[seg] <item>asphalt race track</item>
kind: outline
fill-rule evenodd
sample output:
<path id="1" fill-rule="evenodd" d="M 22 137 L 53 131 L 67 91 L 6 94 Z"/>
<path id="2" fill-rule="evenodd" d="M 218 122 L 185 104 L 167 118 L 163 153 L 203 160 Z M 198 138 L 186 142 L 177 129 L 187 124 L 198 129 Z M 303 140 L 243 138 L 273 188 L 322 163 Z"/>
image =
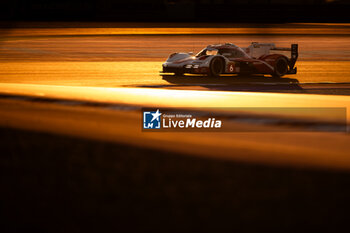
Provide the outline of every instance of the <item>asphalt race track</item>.
<path id="1" fill-rule="evenodd" d="M 270 28 L 205 28 L 163 28 L 159 29 L 145 28 L 51 28 L 24 28 L 2 29 L 3 35 L 0 46 L 0 85 L 2 94 L 7 95 L 52 98 L 64 101 L 84 101 L 119 104 L 141 107 L 270 107 L 349 107 L 350 79 L 350 29 L 348 25 L 304 25 L 300 24 Z M 170 53 L 177 51 L 197 51 L 209 44 L 215 43 L 232 42 L 246 47 L 251 41 L 274 42 L 279 46 L 287 47 L 291 43 L 298 43 L 300 54 L 297 64 L 298 74 L 277 79 L 267 76 L 246 76 L 226 75 L 219 78 L 186 75 L 179 77 L 172 75 L 160 75 L 162 63 Z M 22 123 L 32 129 L 38 127 L 45 131 L 54 132 L 58 130 L 56 126 L 41 128 L 38 124 Z M 16 126 L 16 122 L 3 120 L 2 124 Z M 64 134 L 77 134 L 67 128 Z M 343 144 L 341 151 L 346 151 L 347 144 Z M 307 146 L 309 140 L 303 140 L 302 145 Z M 35 105 L 30 101 L 26 101 L 29 106 Z M 135 133 L 128 132 L 129 136 L 134 137 Z M 189 141 L 201 142 L 201 140 L 192 139 Z M 305 159 L 300 159 L 299 163 L 304 163 Z M 268 159 L 272 164 L 277 161 Z M 349 136 L 340 133 L 344 138 Z M 132 143 L 134 139 L 125 142 Z M 259 155 L 255 158 L 260 161 Z M 251 128 L 258 127 L 253 124 Z M 324 120 L 328 116 L 323 115 Z"/>

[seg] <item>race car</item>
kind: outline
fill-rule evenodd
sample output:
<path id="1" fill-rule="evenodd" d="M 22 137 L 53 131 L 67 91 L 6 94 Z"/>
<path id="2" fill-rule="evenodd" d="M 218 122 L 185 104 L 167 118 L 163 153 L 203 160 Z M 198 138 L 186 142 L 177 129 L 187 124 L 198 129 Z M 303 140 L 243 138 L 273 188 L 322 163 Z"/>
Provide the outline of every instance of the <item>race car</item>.
<path id="1" fill-rule="evenodd" d="M 175 75 L 183 75 L 184 73 L 195 74 L 206 74 L 210 76 L 217 77 L 223 74 L 268 74 L 274 77 L 281 77 L 287 74 L 297 74 L 297 69 L 295 65 L 298 55 L 298 44 L 292 44 L 290 48 L 286 48 L 276 47 L 274 43 L 264 43 L 252 42 L 251 45 L 246 48 L 241 48 L 231 43 L 209 45 L 198 53 L 197 55 L 193 55 L 193 53 L 175 53 L 171 54 L 163 65 L 162 73 L 175 73 Z M 283 54 L 275 53 L 271 53 L 271 51 L 291 51 L 290 58 Z"/>

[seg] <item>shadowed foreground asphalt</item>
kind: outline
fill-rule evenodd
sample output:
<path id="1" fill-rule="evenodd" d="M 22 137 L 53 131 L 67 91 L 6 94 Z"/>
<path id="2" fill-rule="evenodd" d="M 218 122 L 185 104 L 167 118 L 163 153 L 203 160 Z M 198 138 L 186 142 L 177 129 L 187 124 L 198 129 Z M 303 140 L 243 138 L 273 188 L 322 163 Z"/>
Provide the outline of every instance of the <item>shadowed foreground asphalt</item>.
<path id="1" fill-rule="evenodd" d="M 347 229 L 349 218 L 350 174 L 338 171 L 294 168 L 249 164 L 226 160 L 195 157 L 181 154 L 78 138 L 2 128 L 0 132 L 1 142 L 0 170 L 1 174 L 1 232 L 317 232 L 336 232 L 342 229 Z"/>

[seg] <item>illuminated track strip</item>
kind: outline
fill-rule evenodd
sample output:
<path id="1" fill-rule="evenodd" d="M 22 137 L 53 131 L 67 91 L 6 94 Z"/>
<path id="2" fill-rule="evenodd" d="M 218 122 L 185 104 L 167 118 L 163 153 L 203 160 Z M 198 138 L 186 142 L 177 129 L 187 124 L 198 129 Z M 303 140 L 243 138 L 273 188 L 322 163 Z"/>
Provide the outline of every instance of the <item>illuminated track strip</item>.
<path id="1" fill-rule="evenodd" d="M 3 83 L 0 87 L 1 92 L 5 94 L 22 95 L 36 97 L 40 97 L 53 98 L 65 100 L 88 101 L 100 103 L 117 103 L 122 105 L 126 105 L 156 107 L 199 108 L 262 108 L 285 108 L 320 107 L 336 107 L 347 108 L 347 121 L 350 122 L 350 96 L 335 96 L 327 95 L 305 94 L 267 93 L 242 92 L 208 91 L 174 90 L 147 88 L 114 88 L 62 86 L 50 85 L 18 84 Z M 331 120 L 336 120 L 336 117 L 331 115 L 318 116 L 320 119 Z M 312 117 L 306 112 L 299 113 L 298 117 Z M 289 112 L 284 114 L 289 116 Z"/>

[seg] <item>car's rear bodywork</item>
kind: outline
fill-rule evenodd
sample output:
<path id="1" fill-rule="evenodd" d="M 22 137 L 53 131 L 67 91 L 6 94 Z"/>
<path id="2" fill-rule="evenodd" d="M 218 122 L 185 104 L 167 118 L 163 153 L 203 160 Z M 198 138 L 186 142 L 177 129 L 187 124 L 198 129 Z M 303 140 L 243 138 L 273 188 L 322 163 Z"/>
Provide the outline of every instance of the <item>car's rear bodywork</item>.
<path id="1" fill-rule="evenodd" d="M 221 74 L 269 74 L 273 76 L 282 76 L 286 74 L 296 74 L 297 70 L 295 64 L 298 57 L 298 44 L 292 44 L 290 48 L 281 48 L 277 47 L 272 43 L 261 43 L 253 42 L 248 48 L 241 48 L 230 43 L 213 45 L 210 45 L 205 48 L 196 55 L 189 53 L 172 53 L 164 64 L 163 62 L 163 73 L 174 73 L 180 75 L 184 73 L 197 74 L 206 74 L 214 76 L 218 76 Z M 290 58 L 283 54 L 271 53 L 271 51 L 291 51 Z"/>

